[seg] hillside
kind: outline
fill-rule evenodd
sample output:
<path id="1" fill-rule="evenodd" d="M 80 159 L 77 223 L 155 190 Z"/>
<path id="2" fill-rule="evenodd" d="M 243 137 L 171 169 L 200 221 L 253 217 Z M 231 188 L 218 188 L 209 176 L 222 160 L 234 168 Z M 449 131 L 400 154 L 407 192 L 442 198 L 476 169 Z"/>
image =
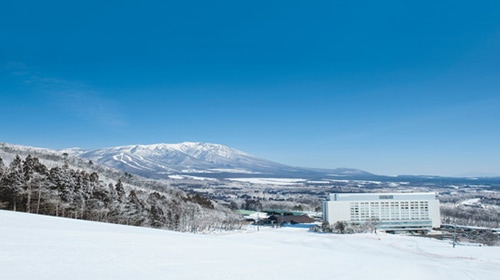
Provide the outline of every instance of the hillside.
<path id="1" fill-rule="evenodd" d="M 189 194 L 160 182 L 148 180 L 101 166 L 90 161 L 71 156 L 67 154 L 49 150 L 5 144 L 0 144 L 0 209 L 5 209 L 24 212 L 122 224 L 160 228 L 181 231 L 193 231 L 239 227 L 238 217 L 216 203 L 198 194 Z"/>
<path id="2" fill-rule="evenodd" d="M 276 176 L 281 177 L 286 176 L 291 177 L 354 176 L 366 176 L 371 174 L 360 170 L 343 168 L 335 169 L 317 169 L 294 167 L 263 159 L 224 145 L 207 143 L 191 142 L 184 142 L 175 144 L 131 145 L 106 148 L 91 150 L 69 149 L 65 152 L 111 167 L 134 174 L 136 174 L 150 178 L 166 178 L 173 174 L 201 174 L 206 177 L 231 177 L 246 176 L 259 177 Z"/>
<path id="3" fill-rule="evenodd" d="M 408 236 L 373 234 L 339 235 L 309 233 L 303 229 L 262 229 L 258 231 L 253 227 L 238 233 L 207 235 L 179 233 L 168 231 L 91 222 L 4 211 L 0 211 L 0 269 L 3 279 L 122 279 L 304 279 L 405 279 L 409 280 L 476 279 L 496 279 L 500 270 L 500 255 L 497 247 L 458 246 L 453 248 L 449 242 Z"/>

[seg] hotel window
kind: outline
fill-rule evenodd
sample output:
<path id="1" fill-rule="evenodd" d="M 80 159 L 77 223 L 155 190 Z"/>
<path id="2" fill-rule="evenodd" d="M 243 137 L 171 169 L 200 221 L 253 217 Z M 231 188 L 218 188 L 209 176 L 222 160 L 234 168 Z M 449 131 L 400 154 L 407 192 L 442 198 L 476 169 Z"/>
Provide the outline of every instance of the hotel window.
<path id="1" fill-rule="evenodd" d="M 375 219 L 380 219 L 380 215 L 379 202 L 370 202 L 370 210 L 371 214 L 370 218 L 372 219 L 377 218 Z"/>
<path id="2" fill-rule="evenodd" d="M 419 206 L 419 202 L 417 201 L 411 201 L 410 204 L 410 216 L 411 220 L 419 220 L 419 213 L 420 215 Z"/>
<path id="3" fill-rule="evenodd" d="M 381 202 L 380 205 L 380 219 L 383 220 L 388 220 L 390 219 L 390 215 L 389 202 Z"/>
<path id="4" fill-rule="evenodd" d="M 423 219 L 429 219 L 429 213 L 428 202 L 426 201 L 420 201 L 420 218 Z"/>
<path id="5" fill-rule="evenodd" d="M 362 221 L 366 221 L 370 219 L 370 207 L 369 202 L 360 202 L 360 220 Z"/>
<path id="6" fill-rule="evenodd" d="M 353 202 L 352 204 L 351 202 L 351 207 L 350 211 L 351 217 L 351 221 L 359 221 L 359 203 L 355 202 Z"/>
<path id="7" fill-rule="evenodd" d="M 402 201 L 400 204 L 400 208 L 401 220 L 409 220 L 410 218 L 409 206 L 409 202 L 405 201 Z"/>
<path id="8" fill-rule="evenodd" d="M 389 219 L 394 220 L 399 220 L 400 218 L 400 207 L 399 202 L 391 202 L 390 204 L 391 218 Z"/>

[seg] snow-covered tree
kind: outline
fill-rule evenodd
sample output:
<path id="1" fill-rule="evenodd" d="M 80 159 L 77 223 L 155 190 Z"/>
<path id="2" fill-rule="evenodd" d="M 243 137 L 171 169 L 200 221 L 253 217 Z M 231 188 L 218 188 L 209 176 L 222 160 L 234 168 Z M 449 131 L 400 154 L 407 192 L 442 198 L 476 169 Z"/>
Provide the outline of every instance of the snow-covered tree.
<path id="1" fill-rule="evenodd" d="M 0 198 L 8 204 L 7 208 L 15 211 L 19 210 L 24 211 L 22 205 L 20 205 L 23 199 L 25 183 L 22 166 L 22 160 L 18 154 L 14 159 L 9 166 L 6 173 L 3 177 L 0 183 L 1 188 L 0 191 Z"/>
<path id="2" fill-rule="evenodd" d="M 121 173 L 115 180 L 108 178 L 101 180 L 99 171 L 109 175 L 105 169 L 96 165 L 81 164 L 81 169 L 74 169 L 74 159 L 67 156 L 57 162 L 61 164 L 49 169 L 36 157 L 28 153 L 23 161 L 18 154 L 11 162 L 7 169 L 0 160 L 0 208 L 44 214 L 140 226 L 147 226 L 182 231 L 198 232 L 203 230 L 226 229 L 234 228 L 239 222 L 238 218 L 227 209 L 217 208 L 217 204 L 200 194 L 188 194 L 183 191 L 170 188 L 153 181 L 141 181 L 136 177 L 124 177 Z M 49 155 L 50 160 L 57 160 L 57 156 Z M 133 184 L 141 184 L 140 188 Z"/>

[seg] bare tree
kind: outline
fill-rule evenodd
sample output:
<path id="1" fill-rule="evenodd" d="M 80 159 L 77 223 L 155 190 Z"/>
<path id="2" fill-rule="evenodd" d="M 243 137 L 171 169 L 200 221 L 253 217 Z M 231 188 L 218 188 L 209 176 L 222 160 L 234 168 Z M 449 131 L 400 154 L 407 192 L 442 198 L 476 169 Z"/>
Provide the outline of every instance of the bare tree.
<path id="1" fill-rule="evenodd" d="M 339 233 L 344 234 L 347 228 L 347 222 L 345 221 L 337 221 L 334 225 L 334 229 L 338 231 Z"/>

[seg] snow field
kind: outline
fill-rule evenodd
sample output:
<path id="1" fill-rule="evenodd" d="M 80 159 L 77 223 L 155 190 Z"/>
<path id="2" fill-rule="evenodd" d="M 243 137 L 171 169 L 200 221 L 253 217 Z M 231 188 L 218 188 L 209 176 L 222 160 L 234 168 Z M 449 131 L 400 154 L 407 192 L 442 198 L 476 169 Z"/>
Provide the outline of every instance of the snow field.
<path id="1" fill-rule="evenodd" d="M 379 234 L 338 235 L 310 233 L 303 229 L 284 228 L 280 229 L 250 227 L 247 231 L 215 234 L 209 235 L 180 233 L 160 230 L 83 221 L 5 211 L 0 211 L 0 279 L 227 279 L 427 279 L 497 279 L 500 274 L 500 247 L 458 246 L 454 249 L 448 242 L 416 237 Z"/>

